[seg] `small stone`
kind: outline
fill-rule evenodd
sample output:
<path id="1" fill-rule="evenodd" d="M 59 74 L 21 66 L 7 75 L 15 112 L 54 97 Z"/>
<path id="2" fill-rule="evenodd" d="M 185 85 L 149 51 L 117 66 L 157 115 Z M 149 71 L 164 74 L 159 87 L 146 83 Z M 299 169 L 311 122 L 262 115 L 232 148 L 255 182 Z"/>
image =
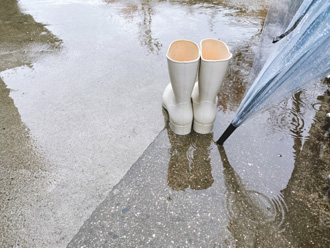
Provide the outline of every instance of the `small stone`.
<path id="1" fill-rule="evenodd" d="M 330 121 L 330 113 L 327 113 L 326 116 L 326 120 L 329 121 Z"/>
<path id="2" fill-rule="evenodd" d="M 330 184 L 330 175 L 328 175 L 327 180 L 328 184 Z"/>
<path id="3" fill-rule="evenodd" d="M 132 206 L 127 206 L 126 208 L 122 209 L 122 213 L 125 214 L 129 211 L 130 211 L 131 207 Z"/>

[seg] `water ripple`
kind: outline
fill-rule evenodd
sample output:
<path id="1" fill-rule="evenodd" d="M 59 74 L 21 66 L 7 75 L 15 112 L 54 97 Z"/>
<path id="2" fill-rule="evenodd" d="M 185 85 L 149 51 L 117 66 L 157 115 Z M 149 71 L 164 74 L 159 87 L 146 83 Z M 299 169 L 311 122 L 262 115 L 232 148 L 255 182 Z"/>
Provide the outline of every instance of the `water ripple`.
<path id="1" fill-rule="evenodd" d="M 290 135 L 294 138 L 301 138 L 304 130 L 305 124 L 304 118 L 303 118 L 302 114 L 291 111 L 291 115 L 292 117 L 290 125 L 292 127 L 288 130 L 290 130 Z"/>
<path id="2" fill-rule="evenodd" d="M 256 226 L 271 226 L 273 230 L 275 228 L 279 232 L 283 232 L 284 230 L 283 224 L 285 219 L 285 215 L 287 211 L 287 207 L 281 194 L 276 197 L 271 199 L 265 195 L 261 193 L 254 190 L 240 190 L 233 194 L 232 192 L 228 193 L 226 199 L 228 215 L 230 220 L 234 220 L 238 221 L 240 227 L 249 226 L 253 225 Z"/>
<path id="3" fill-rule="evenodd" d="M 318 111 L 320 109 L 321 103 L 319 102 L 315 102 L 317 103 L 314 103 L 311 105 L 314 110 Z"/>

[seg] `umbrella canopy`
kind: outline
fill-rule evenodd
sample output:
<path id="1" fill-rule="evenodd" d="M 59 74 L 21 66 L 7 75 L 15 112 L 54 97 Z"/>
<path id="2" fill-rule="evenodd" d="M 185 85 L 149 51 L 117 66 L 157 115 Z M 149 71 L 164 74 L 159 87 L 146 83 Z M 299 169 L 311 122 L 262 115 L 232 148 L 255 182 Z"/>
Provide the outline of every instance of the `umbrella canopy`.
<path id="1" fill-rule="evenodd" d="M 304 0 L 300 6 L 286 30 L 284 35 L 278 37 L 284 37 L 275 44 L 272 51 L 263 67 L 245 96 L 239 107 L 231 124 L 217 142 L 221 146 L 235 129 L 256 112 L 280 101 L 300 89 L 305 85 L 313 80 L 320 79 L 326 76 L 330 73 L 330 0 Z"/>

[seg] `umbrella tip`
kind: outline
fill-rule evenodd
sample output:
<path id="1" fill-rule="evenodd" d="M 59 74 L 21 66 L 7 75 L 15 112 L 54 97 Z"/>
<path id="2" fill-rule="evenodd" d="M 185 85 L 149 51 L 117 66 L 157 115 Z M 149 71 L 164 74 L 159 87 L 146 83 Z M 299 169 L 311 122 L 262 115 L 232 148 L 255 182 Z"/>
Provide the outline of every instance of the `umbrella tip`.
<path id="1" fill-rule="evenodd" d="M 228 138 L 235 130 L 238 127 L 236 127 L 231 123 L 227 128 L 225 131 L 217 141 L 216 143 L 220 146 L 223 146 L 224 143 Z"/>

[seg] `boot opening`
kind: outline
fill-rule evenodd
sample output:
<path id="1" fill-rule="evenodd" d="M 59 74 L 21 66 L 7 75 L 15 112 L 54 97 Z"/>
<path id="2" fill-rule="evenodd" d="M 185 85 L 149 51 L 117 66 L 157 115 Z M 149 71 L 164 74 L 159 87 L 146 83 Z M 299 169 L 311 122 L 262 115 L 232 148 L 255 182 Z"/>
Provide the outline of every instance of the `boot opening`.
<path id="1" fill-rule="evenodd" d="M 195 43 L 191 41 L 183 40 L 179 40 L 177 41 L 176 41 L 171 44 L 167 54 L 168 58 L 174 61 L 182 62 L 189 61 L 193 61 L 199 59 L 199 49 L 196 43 Z"/>
<path id="2" fill-rule="evenodd" d="M 203 60 L 227 60 L 231 58 L 232 54 L 230 53 L 228 48 L 224 42 L 218 40 L 212 39 L 206 39 L 201 42 L 202 53 L 201 55 Z"/>

